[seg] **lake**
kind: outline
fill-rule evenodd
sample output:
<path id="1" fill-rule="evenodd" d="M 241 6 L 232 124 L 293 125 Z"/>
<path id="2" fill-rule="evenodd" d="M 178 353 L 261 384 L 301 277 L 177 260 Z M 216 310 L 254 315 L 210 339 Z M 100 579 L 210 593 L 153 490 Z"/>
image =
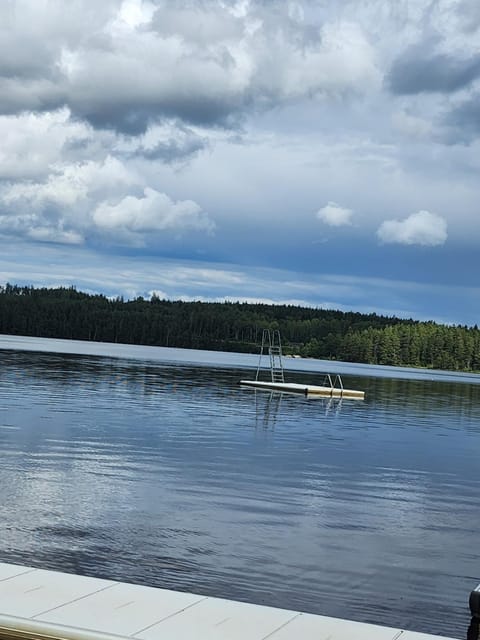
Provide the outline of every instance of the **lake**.
<path id="1" fill-rule="evenodd" d="M 254 375 L 257 356 L 0 336 L 0 561 L 21 564 L 258 603 L 465 639 L 469 622 L 468 595 L 480 580 L 479 479 L 480 441 L 480 376 L 288 359 L 288 381 L 321 384 L 321 372 L 342 373 L 345 386 L 366 391 L 366 400 L 333 401 L 240 388 L 239 379 Z"/>

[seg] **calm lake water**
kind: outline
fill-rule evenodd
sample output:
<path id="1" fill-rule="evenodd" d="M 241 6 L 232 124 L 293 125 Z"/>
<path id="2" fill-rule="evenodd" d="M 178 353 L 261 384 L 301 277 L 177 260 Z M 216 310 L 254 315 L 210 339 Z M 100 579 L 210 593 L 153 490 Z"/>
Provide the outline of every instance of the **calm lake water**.
<path id="1" fill-rule="evenodd" d="M 344 385 L 366 391 L 366 401 L 328 401 L 240 388 L 238 380 L 253 375 L 243 367 L 256 365 L 257 357 L 8 337 L 0 337 L 0 561 L 16 563 L 193 592 L 464 638 L 469 624 L 468 595 L 480 580 L 480 377 L 330 364 L 330 371 L 345 371 Z M 324 363 L 291 360 L 288 381 L 320 383 Z"/>

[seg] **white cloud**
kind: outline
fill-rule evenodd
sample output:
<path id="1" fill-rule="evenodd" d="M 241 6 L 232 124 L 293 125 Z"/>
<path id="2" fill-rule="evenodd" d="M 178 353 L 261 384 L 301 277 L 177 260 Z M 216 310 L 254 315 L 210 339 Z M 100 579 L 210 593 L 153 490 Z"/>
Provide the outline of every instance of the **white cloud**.
<path id="1" fill-rule="evenodd" d="M 150 22 L 155 10 L 154 6 L 151 3 L 140 0 L 124 0 L 121 5 L 117 20 L 117 24 L 121 29 L 120 25 L 123 24 L 133 29 L 143 24 Z"/>
<path id="2" fill-rule="evenodd" d="M 143 197 L 127 196 L 114 205 L 104 201 L 97 207 L 93 214 L 93 221 L 100 228 L 111 230 L 122 230 L 130 232 L 145 232 L 160 231 L 169 229 L 180 230 L 193 229 L 205 231 L 213 231 L 214 223 L 201 209 L 197 203 L 191 200 L 179 201 L 175 202 L 165 194 L 150 188 L 145 188 Z"/>
<path id="3" fill-rule="evenodd" d="M 330 226 L 336 227 L 350 225 L 352 224 L 353 211 L 350 209 L 342 207 L 335 202 L 329 201 L 327 205 L 320 209 L 316 214 L 318 219 Z"/>
<path id="4" fill-rule="evenodd" d="M 50 219 L 34 213 L 24 212 L 8 215 L 0 215 L 0 232 L 6 235 L 15 236 L 22 236 L 28 239 L 38 242 L 45 242 L 63 244 L 81 244 L 85 241 L 81 232 L 71 229 L 66 229 L 64 221 L 60 219 L 50 218 Z"/>
<path id="5" fill-rule="evenodd" d="M 382 242 L 412 245 L 415 244 L 427 246 L 434 246 L 443 245 L 447 239 L 447 221 L 439 215 L 423 210 L 413 214 L 403 220 L 387 220 L 382 223 L 377 231 L 377 235 Z"/>
<path id="6" fill-rule="evenodd" d="M 36 241 L 77 244 L 97 233 L 110 242 L 140 247 L 145 245 L 150 233 L 171 230 L 179 232 L 188 230 L 212 232 L 216 225 L 195 201 L 189 199 L 174 201 L 166 194 L 150 187 L 142 185 L 143 179 L 133 170 L 116 158 L 108 155 L 105 160 L 53 165 L 47 179 L 37 182 L 18 182 L 6 185 L 0 191 L 0 228 L 3 232 L 32 239 Z"/>
<path id="7" fill-rule="evenodd" d="M 52 164 L 50 173 L 44 182 L 18 182 L 6 187 L 1 195 L 1 199 L 8 205 L 17 202 L 24 202 L 27 206 L 39 210 L 51 204 L 66 209 L 93 195 L 99 195 L 119 189 L 124 189 L 138 182 L 138 178 L 117 159 L 109 156 L 103 162 L 91 161 L 72 164 Z"/>
<path id="8" fill-rule="evenodd" d="M 94 134 L 90 126 L 82 122 L 71 120 L 68 109 L 63 108 L 58 110 L 39 114 L 28 112 L 17 115 L 0 116 L 0 138 L 2 142 L 0 149 L 0 178 L 4 180 L 26 179 L 33 180 L 44 177 L 49 171 L 51 165 L 57 163 L 66 149 L 75 145 L 84 146 L 92 143 Z"/>
<path id="9" fill-rule="evenodd" d="M 187 162 L 199 151 L 208 148 L 209 144 L 208 133 L 197 127 L 188 127 L 173 119 L 165 119 L 161 123 L 150 126 L 143 135 L 135 136 L 116 136 L 115 151 L 126 158 L 134 156 L 171 163 Z"/>
<path id="10" fill-rule="evenodd" d="M 287 81 L 285 85 L 291 94 L 304 95 L 312 91 L 341 94 L 347 91 L 355 91 L 363 93 L 377 86 L 381 80 L 381 73 L 378 67 L 374 49 L 369 42 L 365 34 L 358 24 L 348 22 L 328 23 L 322 28 L 321 37 L 322 46 L 313 51 L 306 57 L 299 51 L 292 52 L 294 65 L 287 64 Z"/>

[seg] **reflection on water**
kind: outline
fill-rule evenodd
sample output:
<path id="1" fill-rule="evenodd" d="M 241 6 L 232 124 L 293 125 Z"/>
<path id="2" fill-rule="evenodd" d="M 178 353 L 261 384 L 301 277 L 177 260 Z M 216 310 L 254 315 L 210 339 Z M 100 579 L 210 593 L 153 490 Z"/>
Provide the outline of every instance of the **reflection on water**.
<path id="1" fill-rule="evenodd" d="M 275 391 L 252 389 L 249 393 L 253 393 L 255 405 L 255 427 L 274 428 L 278 418 L 281 413 L 282 402 L 283 398 L 289 395 L 298 398 L 302 396 L 297 393 L 288 393 Z M 338 414 L 341 410 L 343 398 L 323 397 L 316 395 L 310 395 L 305 397 L 308 401 L 315 402 L 317 411 L 322 412 L 327 416 L 331 413 Z M 350 401 L 346 400 L 347 404 Z"/>
<path id="2" fill-rule="evenodd" d="M 299 396 L 241 388 L 238 383 L 244 374 L 236 369 L 76 355 L 2 351 L 0 365 L 0 560 L 207 594 L 463 638 L 469 623 L 467 599 L 479 579 L 478 519 L 480 420 L 479 385 L 437 379 L 415 380 L 349 376 L 346 384 L 367 391 L 364 402 Z M 291 381 L 306 383 L 312 373 L 289 373 Z"/>

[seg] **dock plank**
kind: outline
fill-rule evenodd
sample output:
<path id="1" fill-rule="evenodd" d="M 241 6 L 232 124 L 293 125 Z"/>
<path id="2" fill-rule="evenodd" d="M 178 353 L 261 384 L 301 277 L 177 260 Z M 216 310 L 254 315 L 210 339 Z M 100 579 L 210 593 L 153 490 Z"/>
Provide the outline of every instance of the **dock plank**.
<path id="1" fill-rule="evenodd" d="M 261 640 L 291 620 L 299 614 L 291 611 L 214 598 L 208 598 L 181 613 L 169 618 L 135 636 L 142 640 L 162 640 L 166 638 L 174 638 L 178 640 Z"/>
<path id="2" fill-rule="evenodd" d="M 187 593 L 177 592 L 132 584 L 116 583 L 112 588 L 95 593 L 69 604 L 57 608 L 36 618 L 49 623 L 73 626 L 105 633 L 132 636 L 143 629 L 175 614 L 179 614 L 185 609 L 204 599 L 206 597 Z"/>
<path id="3" fill-rule="evenodd" d="M 0 612 L 19 617 L 31 618 L 63 605 L 99 591 L 113 586 L 116 582 L 105 580 L 50 571 L 46 570 L 36 569 L 31 571 L 25 571 L 0 581 Z"/>
<path id="4" fill-rule="evenodd" d="M 343 640 L 351 638 L 358 640 L 395 640 L 402 634 L 400 629 L 391 628 L 315 615 L 311 614 L 300 614 L 287 624 L 264 639 L 273 640 L 293 640 L 297 639 L 308 640 Z"/>
<path id="5" fill-rule="evenodd" d="M 30 572 L 35 571 L 35 569 L 21 566 L 17 565 L 7 564 L 0 564 L 0 581 L 9 579 L 15 576 Z"/>

